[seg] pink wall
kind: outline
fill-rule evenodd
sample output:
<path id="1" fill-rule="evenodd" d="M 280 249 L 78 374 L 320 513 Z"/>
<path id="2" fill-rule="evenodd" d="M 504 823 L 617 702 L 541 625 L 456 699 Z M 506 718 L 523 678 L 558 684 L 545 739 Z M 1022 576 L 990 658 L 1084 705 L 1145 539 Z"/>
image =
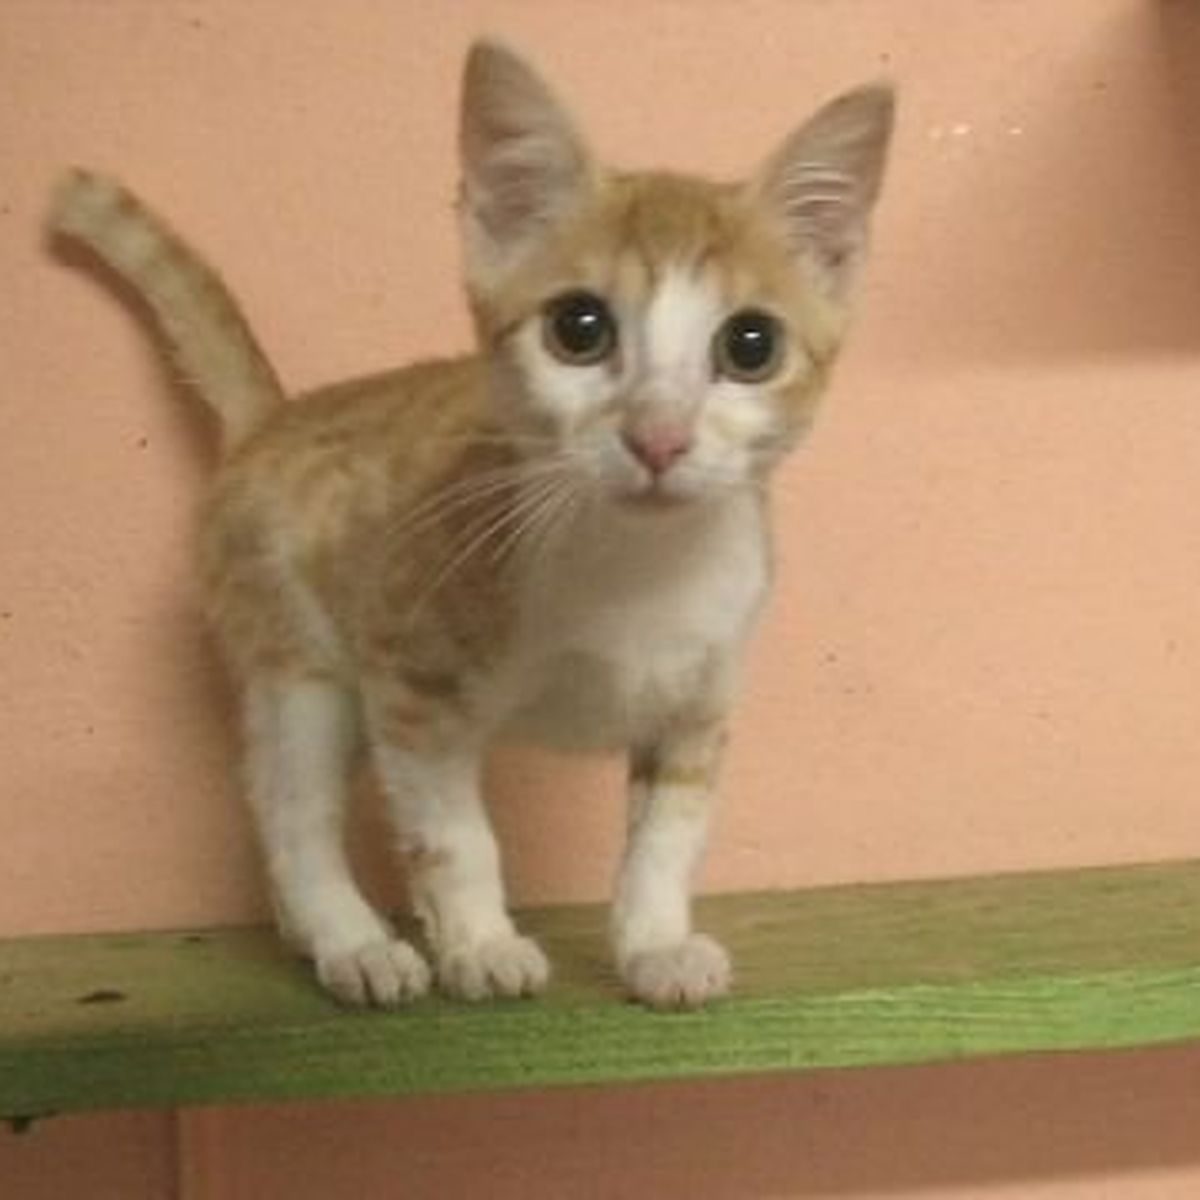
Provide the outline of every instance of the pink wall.
<path id="1" fill-rule="evenodd" d="M 6 0 L 0 7 L 0 364 L 0 576 L 1 934 L 218 922 L 261 915 L 261 896 L 229 770 L 228 699 L 200 631 L 187 560 L 189 517 L 209 460 L 201 423 L 169 389 L 137 323 L 96 281 L 47 255 L 36 231 L 48 185 L 62 163 L 82 162 L 120 171 L 222 264 L 289 382 L 302 386 L 464 344 L 466 332 L 454 271 L 451 134 L 459 57 L 472 32 L 498 30 L 543 62 L 610 158 L 737 173 L 825 95 L 883 71 L 901 82 L 902 122 L 861 321 L 817 434 L 781 484 L 784 575 L 752 672 L 706 884 L 719 889 L 1185 856 L 1199 853 L 1200 531 L 1195 482 L 1200 442 L 1200 20 L 1183 0 L 717 2 L 298 0 Z M 411 1154 L 412 1195 L 632 1196 L 775 1197 L 1185 1197 L 1200 1185 L 1198 1121 L 1194 1056 L 1158 1054 L 630 1092 L 306 1109 L 67 1121 L 28 1141 L 0 1137 L 0 1193 L 35 1199 L 63 1194 L 62 1163 L 74 1162 L 96 1196 L 159 1197 L 178 1151 L 187 1196 L 391 1196 Z M 524 759 L 503 765 L 496 791 L 517 894 L 530 900 L 601 896 L 606 888 L 621 815 L 611 771 Z"/>

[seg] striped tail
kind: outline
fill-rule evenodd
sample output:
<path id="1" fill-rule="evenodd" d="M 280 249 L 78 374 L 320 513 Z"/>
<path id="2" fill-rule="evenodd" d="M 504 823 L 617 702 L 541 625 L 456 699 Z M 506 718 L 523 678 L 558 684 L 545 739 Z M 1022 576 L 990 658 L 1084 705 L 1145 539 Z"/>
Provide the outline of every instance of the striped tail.
<path id="1" fill-rule="evenodd" d="M 138 292 L 156 317 L 182 373 L 217 413 L 221 422 L 224 448 L 230 451 L 258 427 L 269 412 L 285 400 L 282 386 L 237 304 L 219 277 L 167 224 L 116 181 L 81 169 L 68 174 L 54 196 L 48 228 L 86 244 Z"/>

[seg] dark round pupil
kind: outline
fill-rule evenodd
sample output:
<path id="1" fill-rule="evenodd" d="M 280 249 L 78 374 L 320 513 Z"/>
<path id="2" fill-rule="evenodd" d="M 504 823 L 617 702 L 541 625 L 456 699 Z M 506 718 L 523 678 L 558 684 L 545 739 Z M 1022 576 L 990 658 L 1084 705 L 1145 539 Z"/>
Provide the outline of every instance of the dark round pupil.
<path id="1" fill-rule="evenodd" d="M 556 307 L 553 319 L 554 334 L 561 347 L 572 355 L 582 356 L 594 352 L 606 342 L 611 333 L 611 317 L 603 301 L 587 293 L 576 293 L 563 298 Z"/>
<path id="2" fill-rule="evenodd" d="M 773 319 L 762 313 L 747 313 L 731 318 L 726 333 L 726 351 L 729 361 L 739 370 L 750 373 L 760 370 L 771 362 L 775 348 L 775 329 Z"/>

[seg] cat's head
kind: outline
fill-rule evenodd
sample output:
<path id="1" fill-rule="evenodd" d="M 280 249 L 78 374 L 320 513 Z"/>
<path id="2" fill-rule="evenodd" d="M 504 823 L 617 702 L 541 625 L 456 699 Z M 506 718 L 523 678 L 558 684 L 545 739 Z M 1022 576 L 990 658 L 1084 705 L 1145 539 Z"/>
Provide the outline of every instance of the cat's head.
<path id="1" fill-rule="evenodd" d="M 868 86 L 836 98 L 788 136 L 747 181 L 728 185 L 671 173 L 614 173 L 595 162 L 569 115 L 535 72 L 510 50 L 489 41 L 474 45 L 466 62 L 460 137 L 466 280 L 483 352 L 491 365 L 500 420 L 520 433 L 531 453 L 552 454 L 588 492 L 636 507 L 716 497 L 761 480 L 805 431 L 841 340 L 855 277 L 865 255 L 869 218 L 880 187 L 893 116 L 893 94 L 887 86 Z"/>

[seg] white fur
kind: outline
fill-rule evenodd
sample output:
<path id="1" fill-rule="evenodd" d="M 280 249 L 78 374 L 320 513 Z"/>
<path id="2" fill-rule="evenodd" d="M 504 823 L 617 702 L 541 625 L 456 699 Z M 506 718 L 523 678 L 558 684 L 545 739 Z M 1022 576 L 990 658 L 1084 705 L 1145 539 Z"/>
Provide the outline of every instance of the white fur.
<path id="1" fill-rule="evenodd" d="M 244 700 L 249 794 L 263 845 L 281 929 L 301 950 L 313 958 L 321 981 L 346 1003 L 392 1005 L 426 991 L 430 977 L 424 963 L 410 946 L 395 939 L 387 923 L 370 907 L 354 881 L 342 841 L 342 818 L 348 785 L 349 764 L 357 742 L 352 700 L 336 685 L 314 682 L 252 684 Z"/>
<path id="2" fill-rule="evenodd" d="M 666 784 L 657 786 L 655 796 L 631 797 L 631 803 L 644 809 L 630 824 L 631 841 L 620 871 L 611 922 L 620 962 L 627 962 L 633 955 L 680 943 L 691 931 L 687 897 L 691 876 L 705 846 L 707 806 L 696 796 L 694 786 Z M 652 790 L 640 785 L 642 791 Z"/>
<path id="3" fill-rule="evenodd" d="M 723 316 L 724 304 L 712 278 L 678 267 L 667 269 L 646 310 L 642 332 L 639 378 L 636 383 L 637 395 L 647 406 L 668 414 L 693 415 L 705 399 L 711 377 L 711 342 Z"/>
<path id="4" fill-rule="evenodd" d="M 530 573 L 523 591 L 524 632 L 516 652 L 515 709 L 510 722 L 513 733 L 555 746 L 591 750 L 624 747 L 651 736 L 674 713 L 693 704 L 715 664 L 720 684 L 729 685 L 721 663 L 731 672 L 749 626 L 765 594 L 767 575 L 765 539 L 757 506 L 751 498 L 739 494 L 726 500 L 671 514 L 621 514 L 611 505 L 598 505 L 585 514 L 540 569 Z"/>
<path id="5" fill-rule="evenodd" d="M 441 985 L 450 993 L 472 1000 L 494 995 L 522 995 L 541 991 L 548 979 L 550 967 L 534 942 L 517 934 L 506 909 L 498 848 L 481 798 L 479 786 L 480 763 L 477 747 L 459 747 L 436 754 L 419 755 L 390 746 L 385 737 L 374 738 L 376 766 L 389 800 L 390 811 L 412 863 L 411 886 L 414 907 L 435 953 Z"/>
<path id="6" fill-rule="evenodd" d="M 653 1007 L 693 1007 L 727 991 L 732 976 L 728 957 L 716 941 L 693 932 L 690 899 L 692 878 L 705 848 L 712 800 L 711 786 L 699 782 L 675 783 L 665 780 L 654 783 L 634 783 L 630 799 L 631 815 L 626 849 L 617 877 L 610 922 L 611 936 L 619 969 L 632 993 Z"/>

